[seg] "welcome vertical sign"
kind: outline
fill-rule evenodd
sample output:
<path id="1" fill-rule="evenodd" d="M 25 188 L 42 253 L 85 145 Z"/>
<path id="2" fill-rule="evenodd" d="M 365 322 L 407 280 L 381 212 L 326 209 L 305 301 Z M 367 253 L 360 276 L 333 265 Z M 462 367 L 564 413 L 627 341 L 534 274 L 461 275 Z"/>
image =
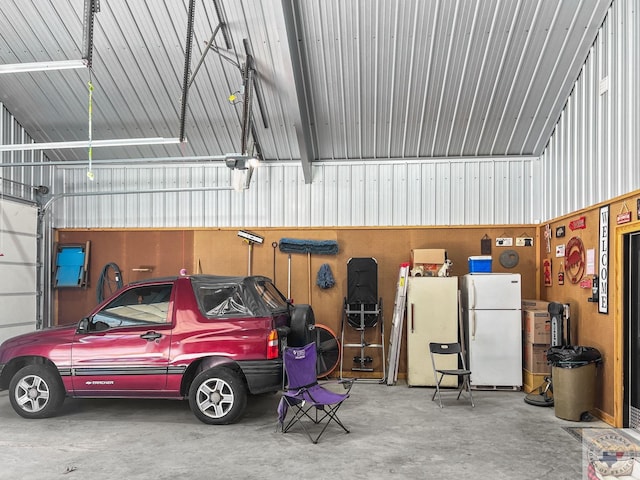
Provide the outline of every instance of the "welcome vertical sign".
<path id="1" fill-rule="evenodd" d="M 608 314 L 608 261 L 609 239 L 609 205 L 600 208 L 599 223 L 599 301 L 598 312 L 600 313 Z"/>

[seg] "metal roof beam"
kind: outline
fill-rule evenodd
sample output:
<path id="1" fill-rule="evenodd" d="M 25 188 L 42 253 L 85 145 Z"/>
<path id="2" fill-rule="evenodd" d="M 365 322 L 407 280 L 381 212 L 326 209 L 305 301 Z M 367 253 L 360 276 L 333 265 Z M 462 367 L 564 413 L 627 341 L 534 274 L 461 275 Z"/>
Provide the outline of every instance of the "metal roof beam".
<path id="1" fill-rule="evenodd" d="M 299 8 L 296 0 L 282 0 L 285 29 L 286 29 L 293 75 L 293 81 L 296 94 L 298 111 L 295 116 L 297 121 L 295 127 L 298 142 L 300 157 L 305 183 L 312 184 L 312 171 L 311 164 L 315 158 L 314 147 L 316 143 L 314 134 L 311 128 L 310 97 L 305 80 L 303 67 L 304 57 L 300 47 L 302 40 L 298 32 L 301 27 Z"/>

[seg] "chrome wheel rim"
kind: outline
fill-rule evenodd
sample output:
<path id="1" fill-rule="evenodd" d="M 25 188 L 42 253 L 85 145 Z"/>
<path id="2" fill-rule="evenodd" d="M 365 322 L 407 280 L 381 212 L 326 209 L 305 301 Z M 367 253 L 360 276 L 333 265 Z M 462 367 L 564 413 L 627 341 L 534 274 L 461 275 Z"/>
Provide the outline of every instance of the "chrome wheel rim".
<path id="1" fill-rule="evenodd" d="M 44 409 L 48 402 L 50 397 L 50 391 L 46 382 L 40 377 L 36 375 L 30 375 L 21 379 L 16 386 L 14 394 L 17 403 L 25 412 L 32 413 L 37 413 Z"/>
<path id="2" fill-rule="evenodd" d="M 215 378 L 204 382 L 199 386 L 196 397 L 197 406 L 201 412 L 211 418 L 219 419 L 227 415 L 233 406 L 234 402 L 234 395 L 231 386 L 223 380 Z"/>

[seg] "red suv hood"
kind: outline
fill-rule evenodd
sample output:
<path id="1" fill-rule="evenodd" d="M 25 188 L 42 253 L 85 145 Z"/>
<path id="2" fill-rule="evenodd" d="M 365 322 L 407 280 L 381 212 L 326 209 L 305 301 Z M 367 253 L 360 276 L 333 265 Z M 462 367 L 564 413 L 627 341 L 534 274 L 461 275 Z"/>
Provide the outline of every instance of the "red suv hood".
<path id="1" fill-rule="evenodd" d="M 53 347 L 58 347 L 66 344 L 70 344 L 78 326 L 74 324 L 72 325 L 53 327 L 13 337 L 7 340 L 0 345 L 0 364 L 5 362 L 9 359 L 17 356 L 30 355 L 41 355 L 46 357 Z"/>

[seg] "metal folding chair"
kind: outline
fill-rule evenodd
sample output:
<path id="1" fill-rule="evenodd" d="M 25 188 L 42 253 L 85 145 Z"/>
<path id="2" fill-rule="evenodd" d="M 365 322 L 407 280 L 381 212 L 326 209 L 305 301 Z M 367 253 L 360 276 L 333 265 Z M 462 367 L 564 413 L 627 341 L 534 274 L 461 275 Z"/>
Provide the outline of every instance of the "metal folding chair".
<path id="1" fill-rule="evenodd" d="M 429 347 L 430 355 L 434 373 L 434 377 L 437 381 L 436 386 L 436 390 L 432 397 L 432 402 L 438 395 L 439 404 L 442 409 L 443 406 L 441 396 L 440 384 L 444 376 L 457 376 L 459 379 L 458 398 L 458 401 L 463 391 L 468 392 L 472 407 L 475 407 L 470 386 L 470 379 L 471 371 L 467 369 L 464 357 L 461 347 L 459 343 L 442 343 L 430 342 Z M 458 358 L 458 364 L 463 368 L 451 369 L 447 369 L 437 368 L 436 355 L 456 355 Z"/>

